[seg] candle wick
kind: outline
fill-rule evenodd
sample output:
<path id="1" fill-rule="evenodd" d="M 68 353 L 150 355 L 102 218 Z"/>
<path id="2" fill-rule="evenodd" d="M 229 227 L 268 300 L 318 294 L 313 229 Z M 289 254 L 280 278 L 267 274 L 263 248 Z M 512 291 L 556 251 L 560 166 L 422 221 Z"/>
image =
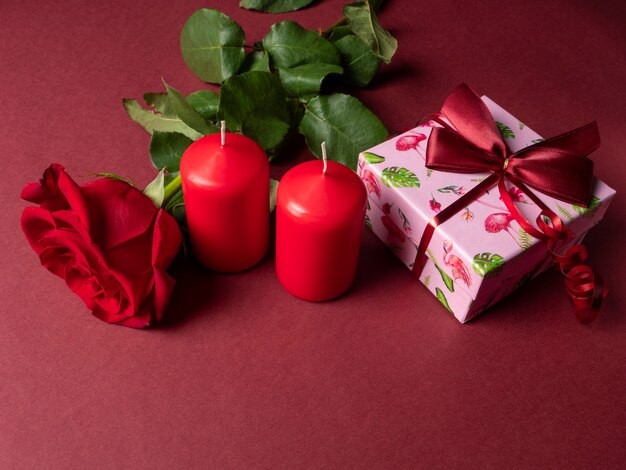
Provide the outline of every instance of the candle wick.
<path id="1" fill-rule="evenodd" d="M 221 122 L 221 145 L 222 147 L 225 146 L 226 142 L 226 122 L 227 121 L 223 120 Z"/>
<path id="2" fill-rule="evenodd" d="M 323 175 L 325 175 L 327 171 L 327 158 L 326 143 L 324 140 L 321 145 L 322 152 L 323 166 Z"/>

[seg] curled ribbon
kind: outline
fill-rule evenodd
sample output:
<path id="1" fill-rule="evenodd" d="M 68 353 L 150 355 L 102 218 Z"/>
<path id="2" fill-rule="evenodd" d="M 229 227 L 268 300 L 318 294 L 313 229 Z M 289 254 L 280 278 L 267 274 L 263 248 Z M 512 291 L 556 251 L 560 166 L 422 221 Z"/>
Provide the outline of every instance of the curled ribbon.
<path id="1" fill-rule="evenodd" d="M 503 139 L 488 108 L 469 86 L 462 84 L 447 97 L 440 113 L 426 117 L 423 121 L 433 119 L 443 127 L 433 127 L 428 141 L 426 153 L 426 168 L 455 173 L 475 173 L 492 172 L 488 177 L 431 219 L 421 237 L 413 269 L 416 274 L 421 274 L 427 260 L 426 251 L 436 228 L 456 214 L 491 188 L 497 185 L 502 199 L 511 215 L 527 233 L 545 242 L 551 255 L 558 264 L 565 277 L 566 290 L 575 308 L 577 318 L 585 324 L 594 320 L 608 291 L 601 276 L 597 274 L 585 263 L 587 252 L 582 244 L 576 244 L 562 253 L 555 253 L 557 243 L 571 239 L 571 234 L 559 217 L 542 202 L 528 187 L 560 200 L 587 208 L 591 195 L 593 180 L 593 162 L 587 156 L 599 147 L 600 141 L 597 126 L 594 122 L 514 152 L 510 151 Z M 507 178 L 541 209 L 536 221 L 537 228 L 525 218 L 515 205 L 505 185 Z"/>

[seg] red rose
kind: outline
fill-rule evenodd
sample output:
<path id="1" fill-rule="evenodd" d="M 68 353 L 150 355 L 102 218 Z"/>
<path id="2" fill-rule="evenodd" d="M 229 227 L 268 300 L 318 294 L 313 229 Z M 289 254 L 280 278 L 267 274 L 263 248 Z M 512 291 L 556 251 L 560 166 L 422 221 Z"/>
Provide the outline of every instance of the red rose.
<path id="1" fill-rule="evenodd" d="M 53 164 L 45 172 L 39 183 L 30 183 L 25 186 L 21 195 L 23 199 L 39 204 L 40 207 L 27 207 L 22 213 L 21 226 L 30 244 L 38 255 L 43 266 L 66 281 L 67 286 L 79 296 L 96 317 L 104 321 L 141 329 L 162 317 L 175 282 L 166 272 L 178 251 L 182 238 L 176 221 L 162 209 L 156 208 L 152 201 L 139 190 L 124 182 L 108 178 L 96 180 L 79 187 L 59 164 Z"/>

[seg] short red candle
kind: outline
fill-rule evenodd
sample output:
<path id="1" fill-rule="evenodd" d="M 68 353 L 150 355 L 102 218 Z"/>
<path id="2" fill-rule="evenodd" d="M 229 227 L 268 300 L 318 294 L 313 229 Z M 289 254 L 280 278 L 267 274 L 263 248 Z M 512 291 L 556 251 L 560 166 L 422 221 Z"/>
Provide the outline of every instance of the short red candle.
<path id="1" fill-rule="evenodd" d="M 327 170 L 323 175 L 324 162 L 317 160 L 303 163 L 289 170 L 283 177 L 278 188 L 276 215 L 276 268 L 278 279 L 288 292 L 308 301 L 321 301 L 334 298 L 346 291 L 352 283 L 355 275 L 365 215 L 367 193 L 361 180 L 352 170 L 341 164 L 329 160 Z"/>
<path id="2" fill-rule="evenodd" d="M 213 270 L 223 272 L 238 272 L 249 268 L 257 263 L 267 252 L 269 233 L 269 163 L 266 153 L 252 140 L 239 134 L 224 133 L 224 145 L 221 145 L 221 134 L 206 135 L 192 144 L 183 155 L 180 168 L 187 220 L 193 251 L 199 262 Z"/>

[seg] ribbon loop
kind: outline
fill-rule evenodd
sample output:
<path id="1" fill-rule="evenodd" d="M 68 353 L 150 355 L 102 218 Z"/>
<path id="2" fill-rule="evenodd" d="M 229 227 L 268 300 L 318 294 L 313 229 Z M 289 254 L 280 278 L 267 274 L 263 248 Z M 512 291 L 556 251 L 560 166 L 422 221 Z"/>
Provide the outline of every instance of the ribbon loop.
<path id="1" fill-rule="evenodd" d="M 508 150 L 487 106 L 467 84 L 460 84 L 447 98 L 442 107 L 442 114 L 449 120 L 456 130 L 463 138 L 485 154 L 496 156 L 501 160 L 505 158 Z"/>

